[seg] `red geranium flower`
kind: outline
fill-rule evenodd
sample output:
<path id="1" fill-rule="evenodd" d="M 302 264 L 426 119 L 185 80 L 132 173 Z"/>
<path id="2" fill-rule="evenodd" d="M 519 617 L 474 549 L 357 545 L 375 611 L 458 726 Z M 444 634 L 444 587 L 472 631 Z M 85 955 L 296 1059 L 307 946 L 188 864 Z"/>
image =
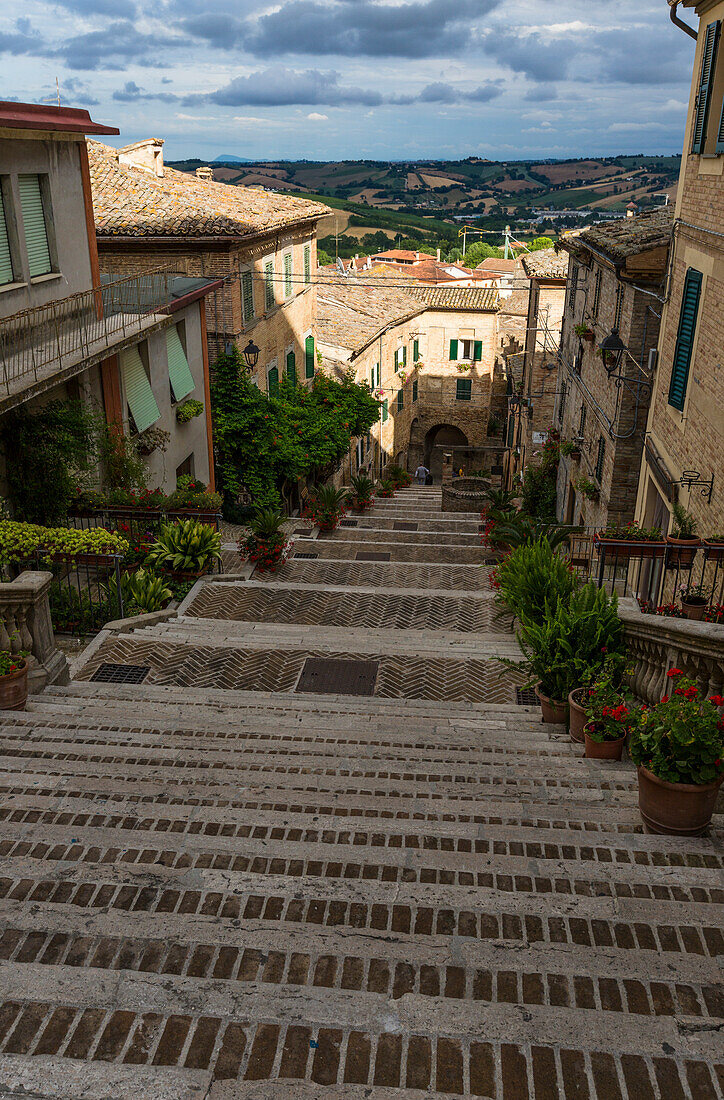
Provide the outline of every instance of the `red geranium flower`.
<path id="1" fill-rule="evenodd" d="M 667 677 L 671 678 L 683 675 L 683 670 L 676 668 L 671 668 L 667 673 Z"/>

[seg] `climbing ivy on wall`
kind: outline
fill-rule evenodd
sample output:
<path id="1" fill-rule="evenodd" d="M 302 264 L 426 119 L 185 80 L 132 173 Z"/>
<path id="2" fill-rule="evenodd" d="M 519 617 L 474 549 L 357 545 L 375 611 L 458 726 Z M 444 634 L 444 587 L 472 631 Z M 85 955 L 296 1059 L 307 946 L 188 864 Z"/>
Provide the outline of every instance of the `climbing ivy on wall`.
<path id="1" fill-rule="evenodd" d="M 211 391 L 217 482 L 227 501 L 233 501 L 244 487 L 257 505 L 278 505 L 282 503 L 282 490 L 285 484 L 294 484 L 299 479 L 325 480 L 349 449 L 352 438 L 365 434 L 378 419 L 380 405 L 367 388 L 347 379 L 338 382 L 318 372 L 310 388 L 285 380 L 280 383 L 278 394 L 270 398 L 249 380 L 238 351 L 219 357 L 214 366 Z"/>

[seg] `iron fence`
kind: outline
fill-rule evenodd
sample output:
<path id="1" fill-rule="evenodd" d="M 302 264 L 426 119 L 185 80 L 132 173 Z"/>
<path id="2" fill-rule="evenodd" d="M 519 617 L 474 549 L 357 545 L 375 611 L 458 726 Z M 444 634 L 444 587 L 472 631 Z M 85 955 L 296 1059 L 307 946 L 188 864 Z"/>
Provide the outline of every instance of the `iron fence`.
<path id="1" fill-rule="evenodd" d="M 100 527 L 109 530 L 116 530 L 131 543 L 129 559 L 139 565 L 145 555 L 144 548 L 156 539 L 163 524 L 192 519 L 212 527 L 218 532 L 221 528 L 222 515 L 198 509 L 173 509 L 159 510 L 116 507 L 104 507 L 88 513 L 68 516 L 67 523 L 74 528 L 84 530 Z M 223 572 L 223 564 L 220 558 L 213 566 L 213 570 L 219 573 Z"/>
<path id="2" fill-rule="evenodd" d="M 43 555 L 35 555 L 13 565 L 18 574 L 28 569 L 52 572 L 53 578 L 49 592 L 51 618 L 55 633 L 82 636 L 96 633 L 105 623 L 124 617 L 125 611 L 121 583 L 123 556 L 85 553 L 77 555 L 55 555 L 50 561 Z"/>

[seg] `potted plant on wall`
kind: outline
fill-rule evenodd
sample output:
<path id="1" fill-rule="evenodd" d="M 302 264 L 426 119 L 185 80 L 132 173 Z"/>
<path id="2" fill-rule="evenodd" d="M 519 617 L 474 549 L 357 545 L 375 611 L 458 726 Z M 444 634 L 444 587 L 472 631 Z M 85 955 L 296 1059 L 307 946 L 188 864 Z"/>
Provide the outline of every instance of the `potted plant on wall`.
<path id="1" fill-rule="evenodd" d="M 705 611 L 708 603 L 708 599 L 704 592 L 704 587 L 701 583 L 693 586 L 681 585 L 679 591 L 682 610 L 685 612 L 687 619 L 694 621 L 701 621 L 704 617 Z"/>
<path id="2" fill-rule="evenodd" d="M 631 557 L 650 558 L 663 557 L 666 550 L 666 544 L 662 536 L 660 528 L 643 528 L 632 521 L 623 527 L 611 526 L 594 536 L 594 544 L 599 552 L 604 551 L 606 555 L 624 561 Z"/>
<path id="3" fill-rule="evenodd" d="M 597 502 L 600 498 L 600 489 L 598 484 L 584 475 L 574 484 L 580 495 L 591 502 Z"/>
<path id="4" fill-rule="evenodd" d="M 690 569 L 694 561 L 698 547 L 702 544 L 697 534 L 697 523 L 693 516 L 679 503 L 674 503 L 673 508 L 674 525 L 673 534 L 666 536 L 666 542 L 669 548 L 667 556 L 667 566 Z"/>
<path id="5" fill-rule="evenodd" d="M 580 338 L 588 342 L 593 342 L 595 338 L 595 333 L 587 323 L 579 323 L 574 326 L 574 333 Z"/>
<path id="6" fill-rule="evenodd" d="M 661 702 L 649 708 L 642 708 L 633 726 L 629 747 L 630 755 L 638 770 L 639 808 L 647 831 L 659 834 L 700 836 L 710 824 L 719 788 L 724 778 L 724 721 L 721 715 L 724 697 L 716 695 L 706 698 L 696 683 L 685 678 L 682 669 L 673 668 L 666 674 L 671 684 L 669 693 L 664 695 Z"/>
<path id="7" fill-rule="evenodd" d="M 28 692 L 28 669 L 27 652 L 23 651 L 15 653 L 3 649 L 0 654 L 0 710 L 20 710 L 25 708 Z"/>
<path id="8" fill-rule="evenodd" d="M 702 539 L 702 543 L 707 561 L 718 561 L 724 558 L 724 535 L 717 535 Z"/>

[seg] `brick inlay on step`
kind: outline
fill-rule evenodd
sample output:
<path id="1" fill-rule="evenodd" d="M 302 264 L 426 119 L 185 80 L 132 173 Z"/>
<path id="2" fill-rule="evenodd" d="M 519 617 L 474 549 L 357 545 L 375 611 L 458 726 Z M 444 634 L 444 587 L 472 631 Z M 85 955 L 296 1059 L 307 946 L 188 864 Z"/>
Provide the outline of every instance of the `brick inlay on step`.
<path id="1" fill-rule="evenodd" d="M 359 551 L 356 555 L 356 561 L 389 562 L 391 559 L 391 553 L 380 553 Z"/>
<path id="2" fill-rule="evenodd" d="M 379 661 L 327 659 L 309 657 L 306 661 L 296 688 L 298 692 L 373 696 L 379 667 Z"/>
<path id="3" fill-rule="evenodd" d="M 397 531 L 414 532 L 418 531 L 419 527 L 418 523 L 414 522 L 396 520 L 393 524 L 393 530 Z"/>

